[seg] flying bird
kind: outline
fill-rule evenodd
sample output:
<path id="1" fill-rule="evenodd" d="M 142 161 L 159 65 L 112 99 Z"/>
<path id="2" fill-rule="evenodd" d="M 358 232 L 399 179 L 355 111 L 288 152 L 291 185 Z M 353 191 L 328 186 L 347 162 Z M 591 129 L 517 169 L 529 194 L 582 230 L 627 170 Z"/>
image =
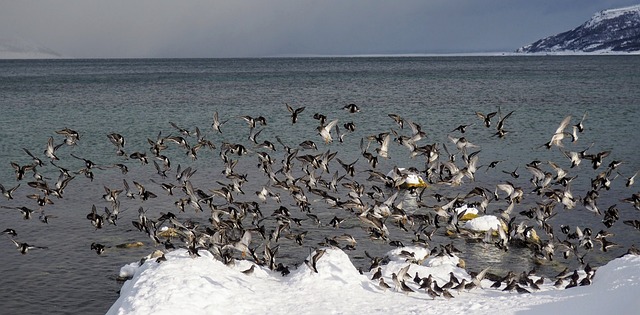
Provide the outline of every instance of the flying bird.
<path id="1" fill-rule="evenodd" d="M 360 109 L 356 104 L 352 103 L 351 103 L 344 106 L 343 109 L 347 110 L 350 113 L 355 113 L 360 112 Z"/>
<path id="2" fill-rule="evenodd" d="M 48 247 L 36 246 L 30 245 L 26 243 L 15 241 L 17 240 L 11 239 L 14 244 L 15 244 L 17 248 L 20 252 L 23 255 L 27 254 L 28 251 L 32 249 L 48 249 Z"/>
<path id="3" fill-rule="evenodd" d="M 285 104 L 288 110 L 291 114 L 290 117 L 291 115 L 292 124 L 294 124 L 297 122 L 298 116 L 303 110 L 304 112 L 305 107 L 300 107 L 295 109 L 290 106 L 291 105 Z"/>
<path id="4" fill-rule="evenodd" d="M 317 129 L 320 135 L 323 139 L 326 144 L 331 143 L 333 140 L 331 136 L 331 129 L 337 124 L 338 120 L 339 119 L 335 119 L 327 124 L 326 126 L 321 126 L 317 127 Z"/>
<path id="5" fill-rule="evenodd" d="M 221 126 L 227 122 L 229 120 L 222 121 L 222 123 L 219 119 L 218 112 L 216 111 L 215 110 L 213 118 L 212 127 L 213 130 L 219 132 L 217 133 L 222 133 L 221 128 Z"/>
<path id="6" fill-rule="evenodd" d="M 571 118 L 570 114 L 569 116 L 565 117 L 562 121 L 558 128 L 557 128 L 550 141 L 545 144 L 544 146 L 548 149 L 549 149 L 553 146 L 563 147 L 562 140 L 566 138 L 565 137 L 569 136 L 569 137 L 573 136 L 571 134 L 564 131 L 569 124 L 571 119 Z"/>

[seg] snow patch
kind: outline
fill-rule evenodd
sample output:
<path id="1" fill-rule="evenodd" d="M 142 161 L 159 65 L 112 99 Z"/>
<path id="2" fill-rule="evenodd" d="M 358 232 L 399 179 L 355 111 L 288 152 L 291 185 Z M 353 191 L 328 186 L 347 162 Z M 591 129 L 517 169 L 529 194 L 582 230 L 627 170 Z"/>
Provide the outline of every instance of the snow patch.
<path id="1" fill-rule="evenodd" d="M 549 280 L 538 291 L 528 294 L 509 293 L 490 288 L 491 280 L 482 280 L 482 288 L 452 292 L 453 298 L 447 300 L 441 297 L 433 299 L 412 280 L 417 273 L 421 279 L 430 275 L 441 286 L 448 282 L 452 274 L 460 280 L 470 281 L 471 277 L 465 269 L 458 267 L 459 258 L 447 255 L 428 257 L 421 264 L 411 263 L 406 258 L 408 253 L 421 258 L 428 256 L 428 250 L 420 247 L 405 247 L 388 252 L 389 263 L 380 267 L 382 278 L 392 288 L 384 289 L 379 286 L 379 280 L 370 280 L 378 268 L 361 274 L 353 265 L 345 253 L 335 248 L 324 248 L 325 252 L 317 262 L 317 273 L 302 263 L 287 276 L 283 277 L 278 273 L 244 260 L 229 266 L 223 264 L 206 251 L 200 251 L 201 257 L 191 258 L 186 250 L 180 249 L 165 254 L 166 261 L 158 262 L 154 259 L 148 259 L 141 265 L 133 264 L 123 267 L 125 275 L 133 272 L 133 278 L 123 284 L 120 297 L 106 314 L 220 314 L 241 313 L 306 314 L 330 313 L 353 314 L 358 313 L 381 314 L 454 313 L 477 314 L 523 314 L 564 313 L 568 310 L 585 315 L 594 314 L 633 314 L 640 306 L 640 256 L 628 255 L 614 260 L 598 269 L 591 285 L 563 290 L 555 288 Z M 409 293 L 397 292 L 392 279 L 394 273 L 398 274 L 402 270 L 406 270 L 405 283 L 416 292 Z M 242 273 L 252 267 L 253 273 Z M 306 260 L 312 260 L 312 253 Z"/>

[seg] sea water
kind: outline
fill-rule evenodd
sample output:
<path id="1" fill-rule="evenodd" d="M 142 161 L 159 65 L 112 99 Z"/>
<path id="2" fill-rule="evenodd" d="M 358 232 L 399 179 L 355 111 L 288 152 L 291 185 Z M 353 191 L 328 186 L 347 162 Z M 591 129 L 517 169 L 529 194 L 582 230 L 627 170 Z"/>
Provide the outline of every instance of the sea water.
<path id="1" fill-rule="evenodd" d="M 449 137 L 464 137 L 479 147 L 479 166 L 502 160 L 495 169 L 480 168 L 474 181 L 467 180 L 459 187 L 433 183 L 422 196 L 426 205 L 439 204 L 432 195 L 463 196 L 476 186 L 494 190 L 496 185 L 508 181 L 525 189 L 525 199 L 513 209 L 518 222 L 527 219 L 517 213 L 534 207 L 542 198 L 534 194 L 526 164 L 536 159 L 550 172 L 548 161 L 555 161 L 576 178 L 571 185 L 572 193 L 581 199 L 590 188 L 591 180 L 614 159 L 623 163 L 612 175 L 612 189 L 600 191 L 599 206 L 603 211 L 615 204 L 620 212 L 620 220 L 607 230 L 601 217 L 585 210 L 580 201 L 573 211 L 556 207 L 557 216 L 549 220 L 558 239 L 565 239 L 559 225 L 592 229 L 594 234 L 602 228 L 616 234 L 609 239 L 621 245 L 604 253 L 597 247 L 584 258 L 596 266 L 624 253 L 631 244 L 638 244 L 639 231 L 621 222 L 640 218 L 640 212 L 621 200 L 638 192 L 637 186 L 624 187 L 625 178 L 639 170 L 637 125 L 640 120 L 640 59 L 636 56 L 497 56 L 493 57 L 399 57 L 353 58 L 38 60 L 0 60 L 0 182 L 7 189 L 20 184 L 13 200 L 1 199 L 0 229 L 15 228 L 18 241 L 49 248 L 21 255 L 8 236 L 0 244 L 0 307 L 4 312 L 26 314 L 58 313 L 103 314 L 118 297 L 117 272 L 122 265 L 139 259 L 155 249 L 150 239 L 131 225 L 142 206 L 151 219 L 169 211 L 205 226 L 209 213 L 197 214 L 191 208 L 182 214 L 172 203 L 182 196 L 169 196 L 154 182 L 172 182 L 178 164 L 198 170 L 191 181 L 206 192 L 229 182 L 221 173 L 224 167 L 219 152 L 223 142 L 244 144 L 251 152 L 240 158 L 235 170 L 249 178 L 236 200 L 257 200 L 254 193 L 270 181 L 260 171 L 247 124 L 240 116 L 265 116 L 267 123 L 257 139 L 276 143 L 278 151 L 269 153 L 278 164 L 286 155 L 275 137 L 294 149 L 304 140 L 314 140 L 320 149 L 316 152 L 305 150 L 298 154 L 320 154 L 329 150 L 346 163 L 357 161 L 355 180 L 369 187 L 366 170 L 371 169 L 361 155 L 360 139 L 386 132 L 409 135 L 387 116 L 392 112 L 421 125 L 427 136 L 420 144 L 436 144 L 446 160 L 443 144 L 454 154 L 455 146 Z M 305 220 L 300 227 L 292 224 L 291 232 L 309 231 L 302 247 L 283 237 L 277 260 L 294 269 L 324 238 L 349 233 L 359 240 L 355 250 L 347 251 L 357 267 L 367 269 L 370 263 L 364 252 L 379 257 L 391 248 L 387 241 L 371 241 L 361 223 L 349 211 L 332 209 L 313 194 L 306 193 L 323 225 L 318 227 Z M 54 203 L 42 208 L 51 217 L 47 225 L 38 220 L 40 206 L 25 196 L 40 193 L 26 183 L 35 180 L 28 171 L 26 179 L 17 182 L 10 161 L 22 165 L 32 163 L 23 147 L 46 162 L 39 170 L 53 186 L 59 173 L 43 154 L 49 136 L 59 145 L 64 138 L 54 132 L 67 127 L 81 133 L 78 145 L 60 147 L 58 165 L 78 172 L 85 163 L 70 154 L 90 160 L 104 168 L 94 170 L 94 180 L 77 173 L 61 199 L 52 198 Z M 433 247 L 453 242 L 472 271 L 492 265 L 496 272 L 529 270 L 534 267 L 551 276 L 564 266 L 579 267 L 575 257 L 565 260 L 557 252 L 555 261 L 536 266 L 529 249 L 512 248 L 505 254 L 493 246 L 444 235 L 441 228 L 429 244 Z M 164 153 L 173 160 L 169 179 L 160 178 L 153 165 L 117 156 L 106 134 L 118 132 L 127 138 L 126 152 L 144 151 L 159 137 L 182 135 L 170 122 L 195 133 L 196 126 L 218 149 L 201 149 L 195 161 L 174 144 Z M 122 189 L 122 180 L 141 182 L 159 197 L 145 201 L 122 199 L 119 223 L 96 229 L 86 217 L 94 204 L 100 213 L 110 204 L 102 198 L 104 186 Z M 559 148 L 546 149 L 543 145 L 548 142 L 563 118 L 571 114 L 574 125 L 586 114 L 585 129 L 575 143 L 565 139 L 565 150 L 596 152 L 611 151 L 602 167 L 594 171 L 587 160 L 573 170 Z M 315 112 L 339 120 L 338 127 L 353 121 L 356 131 L 345 135 L 344 143 L 323 144 L 316 128 Z M 395 166 L 425 169 L 424 157 L 410 158 L 407 149 L 392 142 L 388 159 L 382 159 L 376 169 L 386 174 Z M 495 137 L 497 117 L 488 129 L 475 114 L 499 111 L 502 116 L 514 112 L 505 122 L 506 138 Z M 410 244 L 414 233 L 402 231 L 390 223 L 390 240 Z M 296 124 L 292 124 L 286 105 L 305 108 Z M 265 217 L 269 217 L 280 205 L 271 200 L 260 206 Z M 211 131 L 215 111 L 225 123 L 220 134 Z M 307 218 L 288 198 L 283 200 L 295 218 Z M 31 220 L 24 220 L 16 207 L 25 206 L 36 210 Z M 330 165 L 330 174 L 315 174 L 329 181 L 334 171 L 345 172 L 335 160 Z M 93 241 L 110 247 L 100 256 L 90 249 Z M 505 200 L 490 203 L 488 214 L 507 207 Z M 336 229 L 325 225 L 335 216 L 348 219 Z M 143 247 L 120 249 L 114 245 L 142 240 Z M 124 162 L 131 170 L 126 175 L 109 166 Z M 360 106 L 360 112 L 351 114 L 342 108 L 351 102 Z M 452 130 L 463 123 L 471 125 L 464 135 Z M 545 240 L 549 238 L 533 220 L 528 221 Z M 303 174 L 298 163 L 294 171 L 299 177 Z M 340 199 L 346 199 L 346 189 L 341 188 Z M 457 165 L 462 165 L 462 155 L 457 153 Z M 264 242 L 254 237 L 254 247 Z M 372 152 L 378 145 L 373 142 L 368 150 Z M 272 218 L 263 223 L 273 228 Z M 518 179 L 506 174 L 515 171 Z"/>

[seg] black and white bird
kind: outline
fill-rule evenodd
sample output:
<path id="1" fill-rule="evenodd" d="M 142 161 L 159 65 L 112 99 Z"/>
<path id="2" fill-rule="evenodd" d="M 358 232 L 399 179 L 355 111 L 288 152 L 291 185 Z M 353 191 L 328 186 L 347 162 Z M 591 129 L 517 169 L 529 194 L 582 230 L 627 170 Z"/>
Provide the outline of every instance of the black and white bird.
<path id="1" fill-rule="evenodd" d="M 34 249 L 48 249 L 48 247 L 30 245 L 24 242 L 19 242 L 13 239 L 11 239 L 14 244 L 15 244 L 17 248 L 20 252 L 23 255 L 27 254 L 28 251 Z"/>
<path id="2" fill-rule="evenodd" d="M 294 124 L 297 122 L 299 114 L 304 111 L 305 107 L 293 108 L 288 104 L 285 104 L 288 110 L 291 114 L 290 116 L 291 118 L 292 124 Z"/>

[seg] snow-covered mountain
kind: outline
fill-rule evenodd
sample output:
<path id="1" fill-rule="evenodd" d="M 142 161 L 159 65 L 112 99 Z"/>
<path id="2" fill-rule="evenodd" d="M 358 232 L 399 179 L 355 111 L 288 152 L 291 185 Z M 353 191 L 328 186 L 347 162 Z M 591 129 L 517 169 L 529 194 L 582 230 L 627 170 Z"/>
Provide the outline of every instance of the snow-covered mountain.
<path id="1" fill-rule="evenodd" d="M 0 59 L 42 59 L 63 58 L 63 56 L 52 50 L 36 43 L 13 36 L 14 37 L 0 37 Z"/>
<path id="2" fill-rule="evenodd" d="M 524 53 L 551 53 L 574 52 L 596 53 L 613 52 L 640 52 L 640 5 L 600 11 L 592 16 L 592 18 L 575 29 L 542 39 L 528 45 L 518 48 L 515 52 Z"/>

